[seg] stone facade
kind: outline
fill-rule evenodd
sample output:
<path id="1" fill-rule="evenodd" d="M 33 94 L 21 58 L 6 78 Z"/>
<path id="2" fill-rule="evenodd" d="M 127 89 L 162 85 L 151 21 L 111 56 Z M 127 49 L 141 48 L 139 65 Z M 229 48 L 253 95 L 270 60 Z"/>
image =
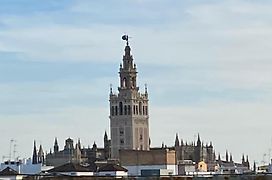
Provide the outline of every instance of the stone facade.
<path id="1" fill-rule="evenodd" d="M 87 163 L 91 164 L 96 161 L 105 161 L 109 159 L 110 157 L 110 141 L 108 138 L 107 134 L 105 132 L 104 139 L 104 147 L 102 148 L 98 148 L 95 142 L 92 147 L 93 148 L 89 147 L 85 148 L 81 146 L 80 140 L 74 145 L 74 141 L 70 138 L 66 139 L 64 148 L 63 150 L 59 150 L 57 139 L 55 139 L 54 148 L 54 152 L 49 151 L 51 152 L 50 153 L 46 155 L 45 161 L 44 165 L 45 164 L 49 166 L 59 166 L 65 164 L 69 162 L 76 163 Z"/>
<path id="2" fill-rule="evenodd" d="M 204 145 L 201 142 L 199 134 L 198 137 L 196 144 L 193 142 L 189 144 L 183 142 L 183 140 L 179 141 L 179 139 L 177 135 L 176 134 L 175 146 L 173 147 L 176 151 L 176 155 L 177 161 L 190 160 L 191 160 L 196 163 L 200 163 L 198 162 L 203 161 L 206 163 L 211 163 L 215 162 L 216 159 L 215 154 L 212 143 L 211 143 L 208 145 Z"/>

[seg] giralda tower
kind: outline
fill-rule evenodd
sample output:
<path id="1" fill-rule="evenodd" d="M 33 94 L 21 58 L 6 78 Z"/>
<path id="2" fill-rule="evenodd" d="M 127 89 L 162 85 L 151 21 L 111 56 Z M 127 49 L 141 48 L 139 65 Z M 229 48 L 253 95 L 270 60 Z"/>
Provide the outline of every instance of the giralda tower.
<path id="1" fill-rule="evenodd" d="M 137 84 L 137 71 L 136 66 L 133 62 L 133 58 L 131 54 L 131 48 L 130 48 L 127 35 L 125 35 L 121 38 L 126 41 L 125 52 L 123 56 L 123 61 L 120 65 L 119 74 L 120 80 L 120 84 L 118 88 L 118 94 L 114 94 L 111 87 L 110 92 L 110 117 L 111 147 L 111 158 L 119 158 L 119 149 L 149 150 L 149 122 L 148 95 L 146 86 L 145 88 L 145 92 L 140 94 Z"/>

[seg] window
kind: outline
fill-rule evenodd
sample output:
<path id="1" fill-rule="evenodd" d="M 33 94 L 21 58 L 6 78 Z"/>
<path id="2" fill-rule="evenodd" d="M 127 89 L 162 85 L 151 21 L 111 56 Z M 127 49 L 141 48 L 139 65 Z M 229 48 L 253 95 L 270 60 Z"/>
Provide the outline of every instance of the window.
<path id="1" fill-rule="evenodd" d="M 134 104 L 133 107 L 133 114 L 136 114 L 136 108 Z"/>
<path id="2" fill-rule="evenodd" d="M 127 85 L 127 81 L 125 77 L 123 80 L 123 87 L 126 87 Z"/>
<path id="3" fill-rule="evenodd" d="M 124 135 L 124 129 L 123 128 L 119 128 L 119 130 L 120 136 Z"/>
<path id="4" fill-rule="evenodd" d="M 125 104 L 124 109 L 124 115 L 127 115 L 127 106 Z"/>
<path id="5" fill-rule="evenodd" d="M 138 116 L 138 106 L 136 104 L 136 113 Z"/>
<path id="6" fill-rule="evenodd" d="M 123 103 L 121 102 L 119 102 L 119 115 L 123 115 Z"/>
<path id="7" fill-rule="evenodd" d="M 120 139 L 120 144 L 123 145 L 124 145 L 124 139 Z"/>
<path id="8" fill-rule="evenodd" d="M 142 104 L 143 103 L 139 102 L 139 114 L 142 115 Z"/>
<path id="9" fill-rule="evenodd" d="M 128 106 L 128 115 L 132 114 L 131 113 L 131 108 L 129 104 Z"/>
<path id="10" fill-rule="evenodd" d="M 138 139 L 143 140 L 143 138 L 142 134 L 140 134 L 140 138 Z"/>
<path id="11" fill-rule="evenodd" d="M 115 115 L 118 115 L 118 108 L 119 107 L 115 106 Z"/>
<path id="12" fill-rule="evenodd" d="M 111 109 L 111 115 L 114 116 L 114 106 L 112 106 Z"/>

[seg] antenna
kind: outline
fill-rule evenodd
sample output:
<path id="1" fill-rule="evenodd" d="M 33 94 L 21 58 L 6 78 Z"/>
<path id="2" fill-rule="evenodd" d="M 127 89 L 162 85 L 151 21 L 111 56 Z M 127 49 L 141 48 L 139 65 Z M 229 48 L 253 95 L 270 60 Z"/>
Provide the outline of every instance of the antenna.
<path id="1" fill-rule="evenodd" d="M 12 139 L 11 138 L 10 143 L 9 156 L 9 160 L 11 160 L 12 156 L 12 145 L 15 141 L 16 140 Z"/>
<path id="2" fill-rule="evenodd" d="M 13 158 L 15 161 L 15 155 L 17 151 L 16 149 L 17 145 L 18 144 L 14 144 L 13 151 Z"/>

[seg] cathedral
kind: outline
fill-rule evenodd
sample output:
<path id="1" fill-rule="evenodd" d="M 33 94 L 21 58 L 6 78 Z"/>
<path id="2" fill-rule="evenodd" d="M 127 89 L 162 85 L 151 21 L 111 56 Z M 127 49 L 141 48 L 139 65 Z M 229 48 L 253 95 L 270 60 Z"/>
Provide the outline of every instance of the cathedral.
<path id="1" fill-rule="evenodd" d="M 102 148 L 97 147 L 96 143 L 94 142 L 92 146 L 84 147 L 81 144 L 80 140 L 78 140 L 78 142 L 74 144 L 73 139 L 69 138 L 65 140 L 65 144 L 63 150 L 60 150 L 59 147 L 58 143 L 57 138 L 55 138 L 53 152 L 51 151 L 47 154 L 45 159 L 43 163 L 49 166 L 59 166 L 64 164 L 68 162 L 80 163 L 84 164 L 89 163 L 87 164 L 92 164 L 96 161 L 101 161 L 108 160 L 110 157 L 110 140 L 109 140 L 106 132 L 105 131 L 104 138 L 104 147 Z"/>
<path id="2" fill-rule="evenodd" d="M 109 100 L 110 139 L 105 131 L 104 137 L 104 147 L 98 148 L 95 142 L 91 147 L 83 147 L 79 139 L 74 145 L 74 141 L 70 138 L 65 140 L 65 145 L 61 151 L 59 147 L 57 137 L 54 142 L 53 150 L 46 154 L 44 154 L 41 145 L 38 152 L 36 149 L 36 145 L 34 141 L 33 158 L 33 163 L 41 163 L 52 166 L 58 166 L 70 162 L 82 163 L 107 162 L 111 161 L 120 162 L 120 152 L 127 154 L 127 158 L 131 157 L 131 153 L 149 153 L 147 155 L 151 157 L 153 152 L 156 153 L 160 152 L 167 153 L 171 151 L 175 153 L 174 163 L 176 164 L 184 162 L 189 160 L 196 164 L 203 162 L 204 163 L 209 164 L 211 171 L 218 162 L 222 164 L 232 162 L 227 159 L 224 163 L 220 158 L 220 155 L 217 160 L 212 142 L 204 145 L 203 140 L 202 143 L 199 134 L 196 142 L 188 143 L 179 139 L 177 134 L 174 145 L 168 147 L 164 145 L 161 147 L 150 147 L 149 126 L 149 104 L 147 87 L 144 88 L 144 92 L 140 92 L 137 83 L 137 68 L 131 53 L 131 48 L 129 44 L 129 38 L 126 34 L 121 38 L 126 42 L 124 50 L 124 54 L 119 69 L 119 83 L 118 92 L 115 94 L 110 86 Z M 249 167 L 249 163 L 243 159 L 243 165 Z"/>

